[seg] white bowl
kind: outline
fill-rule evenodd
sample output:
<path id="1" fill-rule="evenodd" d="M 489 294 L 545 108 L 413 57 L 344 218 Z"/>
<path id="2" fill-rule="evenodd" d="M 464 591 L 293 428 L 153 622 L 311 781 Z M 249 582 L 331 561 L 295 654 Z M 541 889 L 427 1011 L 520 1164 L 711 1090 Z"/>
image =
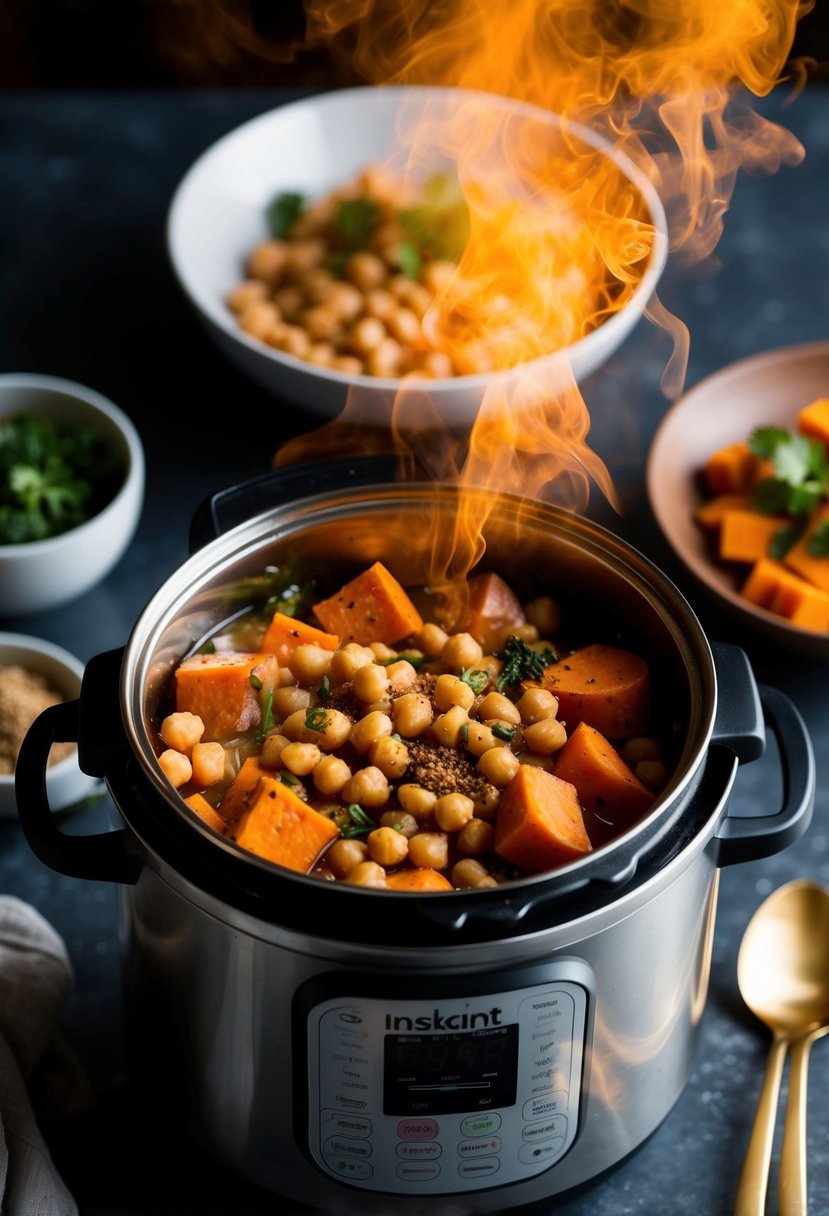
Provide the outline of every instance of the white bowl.
<path id="1" fill-rule="evenodd" d="M 266 345 L 242 332 L 226 303 L 229 291 L 239 283 L 247 256 L 257 244 L 267 238 L 266 207 L 280 191 L 294 191 L 316 198 L 355 178 L 367 166 L 383 162 L 398 148 L 398 126 L 411 107 L 429 107 L 430 120 L 448 114 L 470 97 L 490 107 L 500 119 L 546 125 L 558 137 L 562 120 L 548 111 L 496 96 L 453 89 L 386 86 L 336 90 L 270 110 L 232 131 L 203 153 L 182 179 L 172 199 L 167 222 L 168 254 L 180 285 L 213 339 L 241 370 L 267 390 L 318 415 L 333 416 L 343 410 L 350 388 L 358 387 L 365 421 L 387 421 L 400 380 L 321 369 Z M 668 246 L 665 213 L 652 183 L 628 158 L 592 130 L 568 123 L 568 132 L 613 160 L 642 196 L 657 234 L 650 259 L 630 303 L 563 353 L 559 351 L 534 362 L 551 384 L 572 374 L 579 382 L 607 360 L 638 322 L 664 268 Z M 513 371 L 430 380 L 424 390 L 448 424 L 470 422 L 480 404 L 484 389 L 497 381 L 514 382 L 517 372 Z"/>
<path id="2" fill-rule="evenodd" d="M 10 665 L 19 665 L 45 678 L 50 686 L 67 701 L 79 698 L 84 667 L 78 659 L 63 648 L 36 637 L 12 632 L 0 632 L 0 668 Z M 62 810 L 90 795 L 98 784 L 97 779 L 82 772 L 78 764 L 77 748 L 71 753 L 46 768 L 46 786 L 49 805 L 53 811 Z M 11 817 L 17 814 L 14 774 L 0 773 L 0 817 Z"/>
<path id="3" fill-rule="evenodd" d="M 712 560 L 706 537 L 693 518 L 701 501 L 698 474 L 710 453 L 733 442 L 746 441 L 756 426 L 777 425 L 793 430 L 797 411 L 817 398 L 829 395 L 829 342 L 815 342 L 780 348 L 742 359 L 701 380 L 669 409 L 655 433 L 647 461 L 647 491 L 654 517 L 670 546 L 699 585 L 724 609 L 753 632 L 793 651 L 829 658 L 829 635 L 795 626 L 782 617 L 748 601 L 741 594 L 732 573 Z"/>
<path id="4" fill-rule="evenodd" d="M 0 419 L 15 413 L 32 412 L 65 424 L 85 423 L 96 427 L 122 459 L 126 471 L 121 489 L 105 508 L 81 525 L 51 538 L 18 544 L 0 545 L 0 616 L 20 615 L 53 609 L 83 594 L 105 577 L 122 557 L 135 532 L 143 506 L 145 483 L 145 458 L 138 432 L 126 414 L 100 393 L 81 384 L 58 377 L 21 373 L 0 374 Z"/>

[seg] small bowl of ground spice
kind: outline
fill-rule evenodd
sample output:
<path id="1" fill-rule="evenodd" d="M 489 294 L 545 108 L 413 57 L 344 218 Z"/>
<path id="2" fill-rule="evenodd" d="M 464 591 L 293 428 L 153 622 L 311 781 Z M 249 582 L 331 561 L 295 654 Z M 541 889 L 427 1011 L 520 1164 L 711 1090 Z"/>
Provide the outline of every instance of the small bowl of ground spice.
<path id="1" fill-rule="evenodd" d="M 29 728 L 42 711 L 54 704 L 76 699 L 80 693 L 84 666 L 76 657 L 60 647 L 36 637 L 16 633 L 0 632 L 0 817 L 16 816 L 15 767 L 20 746 Z M 52 810 L 62 810 L 88 796 L 96 786 L 97 779 L 81 772 L 75 743 L 55 743 L 51 749 L 46 772 L 47 794 Z"/>

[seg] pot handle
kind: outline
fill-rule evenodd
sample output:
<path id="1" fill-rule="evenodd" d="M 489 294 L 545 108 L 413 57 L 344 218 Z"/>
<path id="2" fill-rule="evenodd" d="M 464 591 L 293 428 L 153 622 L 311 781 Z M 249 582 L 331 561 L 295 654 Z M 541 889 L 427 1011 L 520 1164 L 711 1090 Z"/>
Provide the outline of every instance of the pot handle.
<path id="1" fill-rule="evenodd" d="M 135 884 L 144 865 L 139 856 L 130 850 L 131 835 L 125 828 L 97 834 L 71 835 L 59 830 L 49 803 L 46 781 L 48 755 L 53 742 L 79 742 L 81 715 L 81 699 L 53 705 L 42 711 L 30 727 L 22 742 L 16 763 L 15 788 L 19 819 L 28 842 L 36 856 L 53 870 L 77 878 Z M 96 776 L 104 777 L 103 752 L 98 757 L 101 763 L 89 762 L 96 752 L 79 748 L 83 771 Z M 117 658 L 121 652 L 112 652 L 90 662 L 84 675 L 83 699 L 89 671 L 98 660 Z"/>
<path id="2" fill-rule="evenodd" d="M 396 458 L 391 455 L 374 455 L 353 458 L 309 462 L 277 469 L 247 481 L 222 489 L 202 501 L 191 520 L 189 535 L 190 553 L 194 552 L 235 526 L 282 503 L 324 492 L 354 486 L 383 484 L 394 480 L 397 466 Z"/>
<path id="3" fill-rule="evenodd" d="M 732 816 L 726 813 L 713 838 L 715 862 L 718 867 L 760 859 L 782 851 L 799 838 L 808 826 L 811 819 L 815 796 L 815 758 L 809 734 L 802 717 L 790 699 L 779 690 L 760 684 L 758 691 L 764 717 L 777 740 L 783 787 L 783 805 L 775 814 L 754 816 Z"/>

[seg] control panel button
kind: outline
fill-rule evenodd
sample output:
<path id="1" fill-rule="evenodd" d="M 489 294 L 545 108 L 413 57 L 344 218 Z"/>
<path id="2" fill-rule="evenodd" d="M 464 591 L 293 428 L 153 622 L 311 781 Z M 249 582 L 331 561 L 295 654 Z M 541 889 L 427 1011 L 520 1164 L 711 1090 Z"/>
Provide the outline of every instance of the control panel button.
<path id="1" fill-rule="evenodd" d="M 442 1152 L 442 1146 L 437 1141 L 425 1141 L 421 1142 L 401 1142 L 396 1145 L 396 1156 L 408 1160 L 418 1160 L 433 1159 L 439 1157 Z"/>
<path id="2" fill-rule="evenodd" d="M 568 1093 L 558 1090 L 545 1095 L 529 1099 L 524 1105 L 522 1113 L 525 1122 L 530 1123 L 552 1115 L 565 1113 L 568 1107 Z"/>
<path id="3" fill-rule="evenodd" d="M 463 1140 L 458 1143 L 458 1152 L 461 1157 L 483 1156 L 488 1154 L 500 1152 L 501 1146 L 501 1140 L 498 1136 L 484 1138 L 476 1140 Z"/>
<path id="4" fill-rule="evenodd" d="M 500 1160 L 495 1157 L 484 1157 L 466 1161 L 461 1161 L 458 1168 L 458 1172 L 461 1177 L 469 1179 L 469 1178 L 486 1176 L 496 1173 L 500 1168 Z"/>
<path id="5" fill-rule="evenodd" d="M 425 1118 L 411 1118 L 400 1120 L 397 1125 L 397 1135 L 400 1140 L 429 1140 L 437 1137 L 439 1130 L 439 1126 L 436 1120 Z"/>
<path id="6" fill-rule="evenodd" d="M 562 1115 L 557 1115 L 546 1120 L 528 1125 L 522 1130 L 522 1139 L 527 1142 L 531 1142 L 548 1139 L 554 1136 L 565 1136 L 567 1127 L 567 1117 Z"/>
<path id="7" fill-rule="evenodd" d="M 564 1136 L 558 1136 L 553 1139 L 530 1145 L 523 1145 L 519 1150 L 518 1156 L 520 1161 L 525 1164 L 536 1164 L 554 1158 L 564 1146 L 565 1140 Z"/>
<path id="8" fill-rule="evenodd" d="M 460 1134 L 465 1137 L 478 1137 L 488 1135 L 496 1131 L 501 1127 L 502 1121 L 501 1115 L 495 1111 L 489 1114 L 468 1116 L 461 1121 L 460 1128 Z"/>
<path id="9" fill-rule="evenodd" d="M 358 1161 L 342 1158 L 326 1158 L 326 1164 L 330 1171 L 336 1176 L 343 1178 L 347 1181 L 366 1181 L 372 1178 L 374 1170 L 371 1164 L 363 1161 Z"/>
<path id="10" fill-rule="evenodd" d="M 370 1119 L 357 1115 L 352 1115 L 330 1109 L 326 1109 L 321 1112 L 321 1127 L 323 1135 L 337 1134 L 362 1138 L 366 1138 L 371 1136 L 373 1129 L 372 1123 Z"/>
<path id="11" fill-rule="evenodd" d="M 373 1150 L 370 1141 L 364 1140 L 350 1139 L 346 1137 L 332 1136 L 323 1143 L 323 1152 L 327 1157 L 334 1156 L 367 1158 L 371 1156 Z"/>
<path id="12" fill-rule="evenodd" d="M 436 1163 L 408 1163 L 400 1162 L 396 1168 L 396 1176 L 402 1180 L 413 1183 L 430 1181 L 440 1175 L 440 1166 Z"/>

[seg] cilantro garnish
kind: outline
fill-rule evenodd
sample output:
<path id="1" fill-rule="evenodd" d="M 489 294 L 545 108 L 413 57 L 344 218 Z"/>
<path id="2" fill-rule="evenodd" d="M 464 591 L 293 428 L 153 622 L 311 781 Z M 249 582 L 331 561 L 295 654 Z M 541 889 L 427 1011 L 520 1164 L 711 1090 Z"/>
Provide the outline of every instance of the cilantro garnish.
<path id="1" fill-rule="evenodd" d="M 305 725 L 307 729 L 320 733 L 324 733 L 328 725 L 328 714 L 325 709 L 318 707 L 310 707 L 306 710 L 305 721 Z"/>
<path id="2" fill-rule="evenodd" d="M 539 678 L 549 664 L 556 661 L 558 656 L 554 650 L 548 647 L 541 651 L 534 650 L 522 639 L 515 634 L 508 637 L 502 650 L 494 652 L 495 657 L 502 660 L 503 664 L 502 672 L 497 681 L 497 687 L 500 692 L 520 684 L 522 680 Z"/>
<path id="3" fill-rule="evenodd" d="M 262 700 L 262 716 L 259 730 L 256 735 L 256 742 L 261 744 L 269 732 L 273 729 L 275 724 L 273 714 L 273 687 L 268 687 L 265 691 Z M 263 686 L 261 680 L 251 672 L 250 680 L 251 684 L 261 690 Z"/>
<path id="4" fill-rule="evenodd" d="M 303 213 L 306 206 L 306 198 L 298 192 L 288 191 L 279 194 L 274 198 L 267 210 L 267 216 L 271 234 L 275 239 L 281 239 L 287 236 L 293 226 Z"/>
<path id="5" fill-rule="evenodd" d="M 328 675 L 323 675 L 320 686 L 317 690 L 317 697 L 322 701 L 330 700 L 331 692 L 330 680 Z"/>
<path id="6" fill-rule="evenodd" d="M 501 723 L 495 723 L 492 728 L 492 732 L 494 736 L 502 740 L 510 742 L 514 740 L 516 732 L 516 728 L 507 726 Z"/>
<path id="7" fill-rule="evenodd" d="M 829 556 L 829 519 L 822 519 L 817 525 L 811 535 L 806 547 L 809 554 L 814 557 L 825 557 Z"/>
<path id="8" fill-rule="evenodd" d="M 461 668 L 459 677 L 461 681 L 471 687 L 473 691 L 477 694 L 483 691 L 489 680 L 489 673 L 481 669 L 471 669 Z"/>
<path id="9" fill-rule="evenodd" d="M 370 818 L 359 804 L 353 803 L 347 806 L 350 822 L 341 828 L 341 835 L 346 838 L 353 838 L 365 835 L 374 830 L 376 826 L 375 822 Z"/>
<path id="10" fill-rule="evenodd" d="M 347 199 L 340 204 L 335 217 L 335 224 L 347 248 L 355 251 L 364 249 L 370 237 L 377 227 L 380 216 L 378 205 L 374 200 L 366 197 L 360 197 L 352 199 Z"/>
<path id="11" fill-rule="evenodd" d="M 785 513 L 793 516 L 810 515 L 829 493 L 829 462 L 824 444 L 809 436 L 798 434 L 777 426 L 756 428 L 749 440 L 750 449 L 756 455 L 771 462 L 774 475 L 761 481 L 754 491 L 752 505 L 758 512 L 769 514 Z"/>
<path id="12" fill-rule="evenodd" d="M 426 660 L 423 654 L 411 652 L 403 652 L 386 659 L 375 659 L 376 663 L 381 666 L 389 666 L 400 661 L 406 661 L 417 670 L 423 666 Z"/>

